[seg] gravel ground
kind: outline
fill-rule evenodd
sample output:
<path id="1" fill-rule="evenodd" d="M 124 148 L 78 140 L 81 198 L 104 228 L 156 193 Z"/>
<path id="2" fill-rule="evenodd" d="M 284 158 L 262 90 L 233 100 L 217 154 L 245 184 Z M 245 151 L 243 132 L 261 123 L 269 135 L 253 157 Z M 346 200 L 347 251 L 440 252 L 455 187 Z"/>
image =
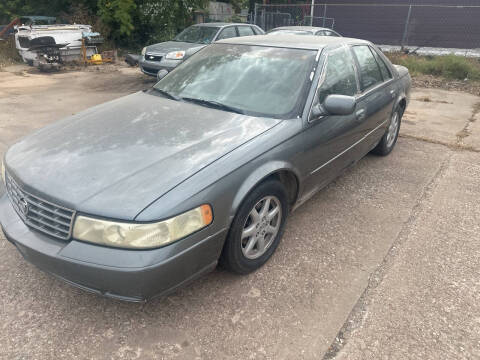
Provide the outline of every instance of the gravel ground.
<path id="1" fill-rule="evenodd" d="M 435 77 L 430 75 L 419 75 L 412 78 L 414 88 L 434 88 L 446 90 L 451 91 L 459 91 L 471 94 L 476 96 L 480 96 L 480 82 L 476 81 L 470 81 L 450 80 L 442 78 Z"/>

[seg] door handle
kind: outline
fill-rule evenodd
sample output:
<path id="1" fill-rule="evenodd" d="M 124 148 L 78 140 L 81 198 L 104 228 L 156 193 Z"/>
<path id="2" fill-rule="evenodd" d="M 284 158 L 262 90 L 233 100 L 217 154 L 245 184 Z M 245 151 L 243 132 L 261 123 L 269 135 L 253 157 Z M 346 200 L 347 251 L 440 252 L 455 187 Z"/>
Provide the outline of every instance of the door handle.
<path id="1" fill-rule="evenodd" d="M 359 120 L 364 120 L 366 116 L 366 111 L 365 109 L 362 109 L 358 110 L 355 114 L 355 115 L 358 121 Z"/>

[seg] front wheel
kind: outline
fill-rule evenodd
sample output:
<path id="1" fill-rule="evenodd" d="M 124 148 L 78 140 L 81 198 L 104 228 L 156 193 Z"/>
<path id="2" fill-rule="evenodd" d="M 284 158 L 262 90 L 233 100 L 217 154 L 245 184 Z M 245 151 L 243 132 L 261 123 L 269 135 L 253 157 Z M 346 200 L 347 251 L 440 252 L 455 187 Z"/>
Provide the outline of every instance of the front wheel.
<path id="1" fill-rule="evenodd" d="M 388 155 L 393 149 L 397 141 L 399 133 L 402 114 L 402 110 L 397 108 L 392 114 L 388 128 L 384 135 L 377 146 L 372 150 L 372 153 L 382 156 Z"/>
<path id="2" fill-rule="evenodd" d="M 240 207 L 232 223 L 230 231 L 223 249 L 220 261 L 221 265 L 231 271 L 241 274 L 247 274 L 259 268 L 268 261 L 276 249 L 283 234 L 286 218 L 289 211 L 288 198 L 284 186 L 278 181 L 268 181 L 261 184 L 249 194 Z"/>

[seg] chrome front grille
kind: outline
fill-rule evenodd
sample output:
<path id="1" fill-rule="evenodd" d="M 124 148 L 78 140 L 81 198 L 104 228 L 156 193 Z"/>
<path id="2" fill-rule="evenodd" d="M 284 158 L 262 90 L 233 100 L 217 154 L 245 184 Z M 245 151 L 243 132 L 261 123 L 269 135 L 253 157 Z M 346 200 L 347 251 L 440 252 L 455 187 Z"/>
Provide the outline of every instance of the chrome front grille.
<path id="1" fill-rule="evenodd" d="M 12 177 L 6 174 L 6 188 L 12 204 L 14 208 L 25 224 L 46 234 L 64 240 L 68 240 L 71 235 L 75 211 L 56 205 L 32 195 L 22 190 Z"/>
<path id="2" fill-rule="evenodd" d="M 149 61 L 161 61 L 163 57 L 162 55 L 150 54 L 146 53 L 148 54 L 145 54 L 145 59 Z"/>

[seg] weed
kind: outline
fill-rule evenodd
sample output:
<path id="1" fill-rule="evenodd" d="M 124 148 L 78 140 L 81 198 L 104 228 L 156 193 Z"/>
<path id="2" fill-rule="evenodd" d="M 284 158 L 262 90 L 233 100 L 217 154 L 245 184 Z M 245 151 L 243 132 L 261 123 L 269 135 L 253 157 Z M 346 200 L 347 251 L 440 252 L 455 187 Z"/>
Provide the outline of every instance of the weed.
<path id="1" fill-rule="evenodd" d="M 413 76 L 423 74 L 443 77 L 449 79 L 462 80 L 466 79 L 471 80 L 480 80 L 480 64 L 479 60 L 455 55 L 437 56 L 424 56 L 406 55 L 399 53 L 387 53 L 387 55 L 393 63 L 407 67 L 412 75 Z"/>
<path id="2" fill-rule="evenodd" d="M 15 46 L 14 40 L 12 36 L 9 36 L 8 38 L 4 40 L 0 40 L 0 69 L 4 66 L 12 64 L 21 61 L 21 59 Z"/>

